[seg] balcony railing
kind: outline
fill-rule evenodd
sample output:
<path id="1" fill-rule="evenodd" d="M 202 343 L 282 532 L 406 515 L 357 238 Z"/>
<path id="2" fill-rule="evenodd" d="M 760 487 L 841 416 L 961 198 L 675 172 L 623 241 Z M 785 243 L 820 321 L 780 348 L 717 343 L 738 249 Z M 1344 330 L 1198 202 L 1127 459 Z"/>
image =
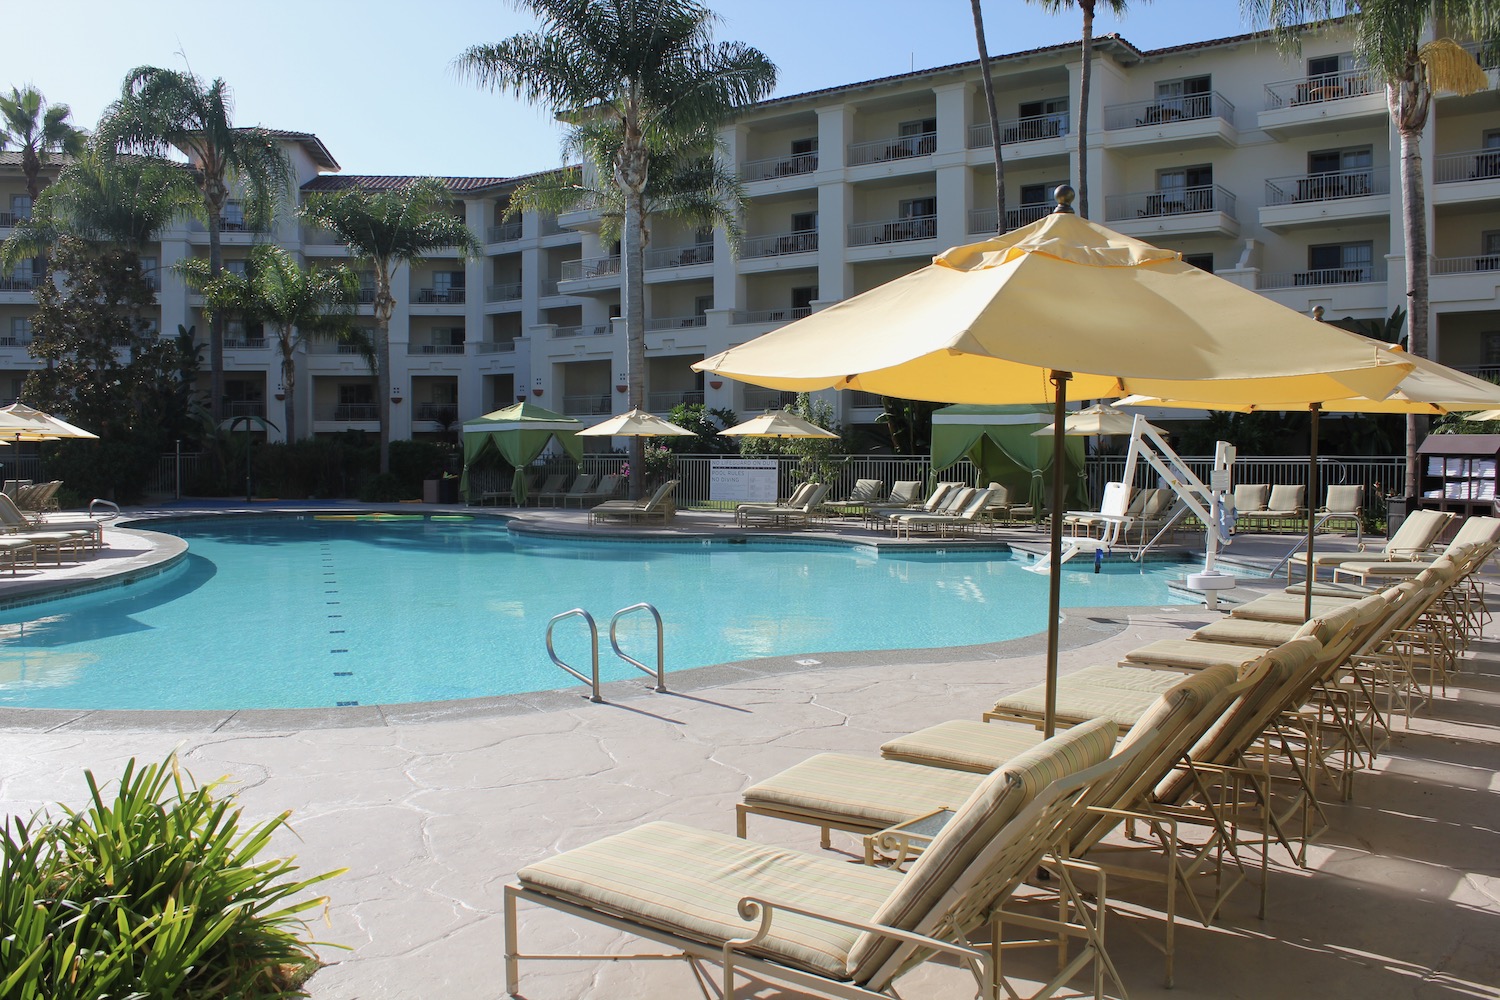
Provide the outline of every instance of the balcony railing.
<path id="1" fill-rule="evenodd" d="M 1104 110 L 1104 126 L 1107 131 L 1145 126 L 1157 126 L 1185 121 L 1216 118 L 1233 123 L 1234 105 L 1218 92 L 1213 92 L 1107 106 Z"/>
<path id="2" fill-rule="evenodd" d="M 316 417 L 321 420 L 344 421 L 377 421 L 380 417 L 380 409 L 378 404 L 371 402 L 361 403 L 341 403 L 316 407 Z"/>
<path id="3" fill-rule="evenodd" d="M 936 232 L 936 216 L 921 216 L 911 218 L 878 222 L 858 223 L 849 226 L 848 246 L 859 246 L 935 238 Z"/>
<path id="4" fill-rule="evenodd" d="M 487 227 L 486 238 L 488 243 L 494 243 L 511 242 L 521 239 L 523 231 L 522 220 L 516 219 Z"/>
<path id="5" fill-rule="evenodd" d="M 792 307 L 772 309 L 752 310 L 735 310 L 732 314 L 732 323 L 736 325 L 742 325 L 784 322 L 802 318 L 811 314 L 812 310 L 810 307 Z"/>
<path id="6" fill-rule="evenodd" d="M 652 249 L 647 251 L 645 265 L 646 269 L 654 269 L 686 266 L 712 262 L 714 258 L 714 246 L 710 243 Z M 616 261 L 615 270 L 619 270 L 618 257 Z"/>
<path id="7" fill-rule="evenodd" d="M 807 174 L 816 171 L 818 167 L 818 154 L 814 152 L 747 161 L 741 164 L 739 170 L 741 182 L 747 182 Z"/>
<path id="8" fill-rule="evenodd" d="M 862 391 L 851 391 L 848 395 L 850 408 L 883 408 L 882 398 L 879 394 Z"/>
<path id="9" fill-rule="evenodd" d="M 408 343 L 407 348 L 408 355 L 462 355 L 465 349 L 463 344 L 428 344 Z"/>
<path id="10" fill-rule="evenodd" d="M 1381 86 L 1362 68 L 1327 74 L 1322 74 L 1266 84 L 1266 110 L 1321 103 L 1368 95 L 1379 92 Z"/>
<path id="11" fill-rule="evenodd" d="M 1492 44 L 1487 45 L 1476 40 L 1462 44 L 1464 49 L 1473 55 L 1482 68 L 1489 70 L 1493 70 L 1500 66 L 1500 45 Z"/>
<path id="12" fill-rule="evenodd" d="M 588 416 L 607 415 L 612 412 L 612 401 L 609 391 L 598 393 L 563 395 L 562 400 L 564 414 L 572 416 Z"/>
<path id="13" fill-rule="evenodd" d="M 1070 133 L 1069 115 L 1066 111 L 1000 121 L 999 125 L 1003 144 L 1021 143 L 1059 137 Z M 968 149 L 987 147 L 992 144 L 990 125 L 987 121 L 969 125 L 967 141 Z"/>
<path id="14" fill-rule="evenodd" d="M 1106 221 L 1118 221 L 1140 218 L 1151 218 L 1194 213 L 1221 212 L 1233 218 L 1235 210 L 1235 196 L 1220 185 L 1207 185 L 1109 196 L 1106 200 Z"/>
<path id="15" fill-rule="evenodd" d="M 303 244 L 329 246 L 343 246 L 344 242 L 337 234 L 325 228 L 310 226 L 303 226 L 300 231 Z"/>
<path id="16" fill-rule="evenodd" d="M 647 393 L 646 404 L 648 410 L 661 414 L 668 412 L 677 405 L 702 405 L 704 401 L 704 394 L 702 390 L 673 390 Z"/>
<path id="17" fill-rule="evenodd" d="M 816 251 L 818 247 L 818 232 L 814 230 L 802 231 L 745 238 L 741 244 L 740 258 L 758 258 Z"/>
<path id="18" fill-rule="evenodd" d="M 224 349 L 262 349 L 266 348 L 268 341 L 263 337 L 226 337 L 223 343 Z"/>
<path id="19" fill-rule="evenodd" d="M 415 288 L 411 290 L 411 302 L 415 304 L 463 304 L 466 300 L 466 288 L 462 287 L 434 288 Z"/>
<path id="20" fill-rule="evenodd" d="M 29 335 L 23 336 L 5 335 L 0 337 L 0 347 L 8 348 L 29 346 L 33 341 L 33 337 Z"/>
<path id="21" fill-rule="evenodd" d="M 1432 275 L 1457 274 L 1500 271 L 1500 253 L 1464 257 L 1432 258 L 1430 268 Z"/>
<path id="22" fill-rule="evenodd" d="M 602 337 L 612 335 L 612 324 L 594 324 L 596 325 L 559 326 L 554 329 L 552 337 L 556 339 L 562 339 L 582 337 Z"/>
<path id="23" fill-rule="evenodd" d="M 744 401 L 743 406 L 744 411 L 763 410 L 777 410 L 794 403 L 796 399 L 796 393 L 758 387 L 748 387 L 744 389 L 743 397 Z"/>
<path id="24" fill-rule="evenodd" d="M 486 287 L 486 302 L 501 302 L 515 301 L 523 298 L 523 285 L 519 282 L 490 285 Z"/>
<path id="25" fill-rule="evenodd" d="M 850 144 L 847 149 L 847 165 L 852 166 L 929 155 L 935 152 L 937 135 L 929 132 L 913 135 L 884 138 Z"/>
<path id="26" fill-rule="evenodd" d="M 542 297 L 555 296 L 560 294 L 558 279 L 543 279 L 539 284 L 539 293 Z"/>
<path id="27" fill-rule="evenodd" d="M 1261 291 L 1295 287 L 1380 282 L 1385 281 L 1385 268 L 1383 264 L 1368 264 L 1343 267 L 1259 275 L 1257 286 Z"/>
<path id="28" fill-rule="evenodd" d="M 1432 158 L 1433 183 L 1451 183 L 1463 181 L 1500 178 L 1500 149 L 1494 148 L 1436 155 Z"/>
<path id="29" fill-rule="evenodd" d="M 266 417 L 266 405 L 264 400 L 227 400 L 226 404 L 226 415 L 230 417 Z"/>
<path id="30" fill-rule="evenodd" d="M 0 228 L 13 228 L 19 221 L 27 221 L 30 217 L 28 213 L 17 213 L 0 211 Z"/>
<path id="31" fill-rule="evenodd" d="M 362 352 L 357 345 L 342 343 L 335 343 L 320 341 L 308 345 L 309 353 L 319 355 L 358 355 Z"/>
<path id="32" fill-rule="evenodd" d="M 1051 203 L 1024 205 L 1017 208 L 1007 210 L 1007 231 L 1032 223 L 1052 212 L 1055 205 Z M 997 232 L 998 208 L 971 209 L 968 214 L 968 232 L 972 234 L 993 234 Z"/>
<path id="33" fill-rule="evenodd" d="M 442 424 L 451 424 L 457 421 L 457 404 L 450 402 L 416 402 L 413 407 L 413 419 L 421 421 L 430 421 Z"/>
<path id="34" fill-rule="evenodd" d="M 31 276 L 21 276 L 19 277 L 0 277 L 0 291 L 31 292 L 36 288 L 36 279 Z"/>
<path id="35" fill-rule="evenodd" d="M 1266 181 L 1266 202 L 1268 206 L 1327 201 L 1389 193 L 1389 176 L 1387 171 L 1366 167 L 1356 169 L 1271 178 Z"/>
<path id="36" fill-rule="evenodd" d="M 516 344 L 514 339 L 498 341 L 481 341 L 475 343 L 475 353 L 479 355 L 505 353 L 514 353 L 516 349 Z"/>
<path id="37" fill-rule="evenodd" d="M 557 216 L 553 215 L 543 216 L 539 219 L 539 232 L 541 236 L 547 236 L 560 234 L 567 231 L 559 223 Z"/>
<path id="38" fill-rule="evenodd" d="M 617 275 L 620 270 L 621 258 L 617 255 L 611 256 L 572 260 L 562 262 L 559 276 L 562 281 Z"/>
<path id="39" fill-rule="evenodd" d="M 1472 366 L 1454 365 L 1452 367 L 1465 374 L 1492 382 L 1500 382 L 1500 365 L 1476 365 Z"/>
<path id="40" fill-rule="evenodd" d="M 651 317 L 646 320 L 646 330 L 651 331 L 658 331 L 670 329 L 705 327 L 707 319 L 706 315 L 698 314 L 690 316 Z"/>

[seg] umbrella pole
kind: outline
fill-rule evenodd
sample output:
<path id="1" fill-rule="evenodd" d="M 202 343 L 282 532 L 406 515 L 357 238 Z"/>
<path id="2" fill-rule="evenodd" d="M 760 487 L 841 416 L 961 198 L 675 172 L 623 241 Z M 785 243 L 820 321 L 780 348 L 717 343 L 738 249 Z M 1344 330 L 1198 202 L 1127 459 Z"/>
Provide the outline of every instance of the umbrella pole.
<path id="1" fill-rule="evenodd" d="M 1314 523 L 1315 498 L 1318 494 L 1318 451 L 1320 403 L 1311 403 L 1310 408 L 1310 451 L 1307 504 L 1308 518 L 1307 523 L 1306 556 L 1307 560 L 1304 590 L 1304 620 L 1312 620 L 1313 577 L 1315 572 L 1314 555 Z"/>
<path id="2" fill-rule="evenodd" d="M 1053 370 L 1048 377 L 1056 388 L 1054 404 L 1053 505 L 1051 516 L 1049 589 L 1044 728 L 1044 738 L 1053 737 L 1056 726 L 1056 703 L 1057 697 L 1062 535 L 1062 516 L 1065 481 L 1063 459 L 1066 442 L 1066 382 L 1071 379 L 1071 372 Z"/>

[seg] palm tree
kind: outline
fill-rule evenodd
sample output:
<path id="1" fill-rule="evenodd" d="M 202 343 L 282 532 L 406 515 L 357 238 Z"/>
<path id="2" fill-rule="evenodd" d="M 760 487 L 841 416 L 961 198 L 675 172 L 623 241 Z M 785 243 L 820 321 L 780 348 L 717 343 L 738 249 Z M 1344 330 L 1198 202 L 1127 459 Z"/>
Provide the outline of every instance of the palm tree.
<path id="1" fill-rule="evenodd" d="M 209 233 L 210 270 L 216 278 L 222 270 L 221 232 L 223 212 L 236 185 L 241 185 L 246 196 L 246 220 L 257 227 L 268 224 L 277 204 L 288 195 L 294 180 L 293 167 L 273 135 L 266 129 L 235 127 L 232 120 L 232 97 L 226 83 L 220 77 L 207 84 L 194 74 L 143 65 L 127 73 L 120 98 L 107 109 L 99 127 L 100 136 L 120 150 L 162 155 L 172 148 L 187 156 L 202 199 L 201 212 Z M 222 315 L 210 322 L 210 374 L 211 408 L 216 422 L 223 417 L 224 397 L 223 345 L 224 323 Z"/>
<path id="2" fill-rule="evenodd" d="M 244 276 L 225 270 L 216 280 L 211 276 L 207 260 L 189 257 L 181 263 L 190 283 L 204 292 L 210 312 L 223 310 L 266 323 L 274 331 L 281 364 L 281 384 L 289 401 L 285 413 L 286 441 L 297 441 L 295 397 L 296 371 L 295 353 L 302 343 L 316 339 L 329 339 L 359 347 L 375 367 L 370 344 L 353 323 L 360 286 L 359 275 L 344 265 L 304 270 L 290 252 L 276 245 L 262 244 L 252 248 Z"/>
<path id="3" fill-rule="evenodd" d="M 997 222 L 996 235 L 1005 234 L 1007 224 L 1003 155 L 995 93 L 982 17 L 981 0 L 970 0 L 983 86 L 992 138 L 992 146 L 995 164 L 995 180 L 997 211 Z"/>
<path id="4" fill-rule="evenodd" d="M 460 72 L 484 87 L 511 92 L 528 102 L 542 104 L 567 117 L 579 128 L 595 122 L 612 129 L 617 143 L 604 160 L 622 201 L 622 303 L 627 329 L 627 380 L 630 405 L 645 406 L 644 267 L 646 195 L 656 151 L 682 145 L 675 137 L 692 136 L 721 125 L 739 109 L 767 96 L 775 85 L 776 68 L 762 52 L 741 43 L 711 41 L 715 16 L 694 0 L 517 0 L 543 22 L 539 31 L 519 34 L 498 43 L 471 47 L 455 61 Z M 631 439 L 632 468 L 640 468 L 641 441 Z M 632 477 L 632 495 L 639 495 L 639 477 Z"/>
<path id="5" fill-rule="evenodd" d="M 12 87 L 9 96 L 0 96 L 0 150 L 11 144 L 20 147 L 22 171 L 25 177 L 28 196 L 34 204 L 42 190 L 41 171 L 53 154 L 77 155 L 83 151 L 86 138 L 85 133 L 68 122 L 72 111 L 67 104 L 48 104 L 42 94 L 29 84 L 23 89 Z"/>
<path id="6" fill-rule="evenodd" d="M 1255 24 L 1269 27 L 1285 51 L 1296 52 L 1304 33 L 1347 17 L 1354 34 L 1354 58 L 1386 86 L 1388 108 L 1400 140 L 1406 292 L 1409 301 L 1408 346 L 1412 353 L 1427 358 L 1429 330 L 1429 252 L 1423 172 L 1420 149 L 1434 94 L 1444 91 L 1465 95 L 1488 87 L 1488 77 L 1475 58 L 1449 37 L 1422 42 L 1435 25 L 1454 34 L 1493 42 L 1500 27 L 1500 3 L 1491 0 L 1241 0 L 1245 14 Z M 1408 492 L 1416 485 L 1419 418 L 1408 416 L 1406 450 Z"/>
<path id="7" fill-rule="evenodd" d="M 1094 19 L 1100 0 L 1028 0 L 1053 13 L 1076 6 L 1082 12 L 1083 24 L 1082 31 L 1078 113 L 1074 124 L 1077 131 L 1078 175 L 1076 182 L 1078 214 L 1083 218 L 1089 218 L 1087 150 L 1089 96 L 1091 88 Z M 1125 14 L 1128 7 L 1127 0 L 1103 0 L 1103 7 L 1118 19 Z"/>
<path id="8" fill-rule="evenodd" d="M 371 263 L 375 282 L 374 313 L 376 324 L 375 353 L 380 427 L 380 473 L 389 472 L 391 364 L 389 326 L 396 302 L 390 289 L 392 271 L 398 266 L 420 263 L 433 249 L 457 248 L 461 260 L 480 251 L 479 244 L 462 219 L 452 213 L 452 195 L 440 181 L 427 177 L 374 193 L 353 188 L 310 195 L 300 214 L 309 222 L 333 232 L 355 255 Z"/>

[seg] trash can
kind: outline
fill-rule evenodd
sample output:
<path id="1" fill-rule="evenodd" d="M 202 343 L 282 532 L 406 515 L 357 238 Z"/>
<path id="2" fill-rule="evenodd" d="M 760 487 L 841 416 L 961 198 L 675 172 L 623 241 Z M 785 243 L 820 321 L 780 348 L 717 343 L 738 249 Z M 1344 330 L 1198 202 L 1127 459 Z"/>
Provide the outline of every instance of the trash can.
<path id="1" fill-rule="evenodd" d="M 1418 508 L 1417 498 L 1391 496 L 1386 498 L 1387 516 L 1387 538 L 1393 537 L 1410 511 Z"/>

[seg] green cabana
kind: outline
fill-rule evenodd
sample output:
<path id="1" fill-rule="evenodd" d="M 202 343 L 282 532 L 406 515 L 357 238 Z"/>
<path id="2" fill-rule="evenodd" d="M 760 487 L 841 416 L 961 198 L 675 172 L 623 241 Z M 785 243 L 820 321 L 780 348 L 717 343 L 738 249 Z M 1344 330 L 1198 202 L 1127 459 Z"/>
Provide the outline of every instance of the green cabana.
<path id="1" fill-rule="evenodd" d="M 582 461 L 584 443 L 574 435 L 582 426 L 581 422 L 528 402 L 521 402 L 463 423 L 464 467 L 460 488 L 467 500 L 469 491 L 469 465 L 488 448 L 494 447 L 501 457 L 514 468 L 513 491 L 517 505 L 525 502 L 525 468 L 541 454 L 551 440 L 555 440 L 576 461 Z"/>
<path id="2" fill-rule="evenodd" d="M 941 408 L 933 412 L 931 441 L 932 467 L 935 474 L 968 457 L 978 469 L 980 484 L 994 481 L 1006 486 L 1016 503 L 1026 497 L 1040 515 L 1044 505 L 1043 481 L 1050 482 L 1053 448 L 1052 437 L 1032 437 L 1034 431 L 1052 421 L 1051 406 L 959 404 Z M 1062 509 L 1086 509 L 1089 504 L 1084 476 L 1085 451 L 1083 438 L 1069 437 L 1064 455 L 1069 486 Z"/>

